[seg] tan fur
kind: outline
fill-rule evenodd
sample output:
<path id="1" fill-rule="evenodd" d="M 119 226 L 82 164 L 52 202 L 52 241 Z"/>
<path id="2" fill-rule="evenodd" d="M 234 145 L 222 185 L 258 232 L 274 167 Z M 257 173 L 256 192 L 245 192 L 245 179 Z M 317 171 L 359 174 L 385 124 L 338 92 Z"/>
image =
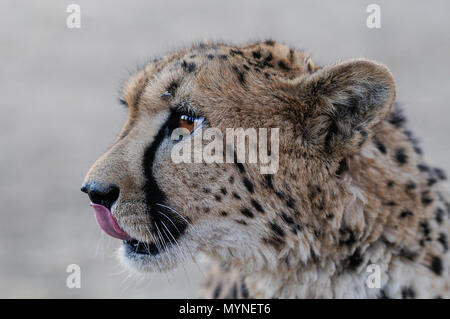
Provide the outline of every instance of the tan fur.
<path id="1" fill-rule="evenodd" d="M 449 229 L 449 201 L 442 185 L 440 172 L 428 167 L 393 109 L 395 90 L 393 77 L 385 66 L 365 59 L 351 60 L 324 67 L 315 66 L 308 55 L 279 43 L 267 41 L 237 47 L 218 43 L 198 45 L 149 64 L 129 81 L 122 94 L 129 107 L 129 117 L 116 142 L 91 168 L 86 178 L 120 186 L 120 196 L 112 211 L 119 225 L 134 238 L 146 242 L 154 242 L 158 231 L 149 227 L 149 214 L 144 192 L 143 155 L 173 108 L 191 111 L 206 118 L 210 127 L 227 128 L 280 128 L 280 169 L 271 178 L 261 174 L 256 164 L 243 164 L 243 172 L 234 164 L 174 164 L 170 157 L 171 143 L 165 139 L 158 148 L 151 170 L 158 185 L 167 196 L 167 203 L 189 221 L 186 231 L 157 257 L 124 258 L 124 262 L 143 271 L 161 271 L 173 268 L 200 250 L 229 268 L 221 282 L 238 282 L 245 286 L 252 297 L 319 298 L 339 298 L 410 297 L 429 298 L 450 296 L 450 261 L 446 246 Z M 382 289 L 366 287 L 368 264 L 378 264 L 382 270 Z M 171 97 L 160 97 L 174 82 L 177 87 Z M 242 214 L 244 207 L 252 212 L 253 218 Z M 264 212 L 259 212 L 253 202 L 258 202 Z M 218 285 L 211 284 L 211 297 Z"/>

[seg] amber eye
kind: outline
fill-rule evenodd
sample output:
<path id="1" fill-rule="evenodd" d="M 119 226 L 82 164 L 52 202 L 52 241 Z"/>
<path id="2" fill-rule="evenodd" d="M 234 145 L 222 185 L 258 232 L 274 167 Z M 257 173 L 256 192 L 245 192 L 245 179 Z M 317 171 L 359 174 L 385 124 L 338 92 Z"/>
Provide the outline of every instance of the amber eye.
<path id="1" fill-rule="evenodd" d="M 198 118 L 191 116 L 185 115 L 181 115 L 180 118 L 179 123 L 179 127 L 187 129 L 189 132 L 193 132 L 202 122 L 203 120 L 204 119 L 200 117 Z"/>

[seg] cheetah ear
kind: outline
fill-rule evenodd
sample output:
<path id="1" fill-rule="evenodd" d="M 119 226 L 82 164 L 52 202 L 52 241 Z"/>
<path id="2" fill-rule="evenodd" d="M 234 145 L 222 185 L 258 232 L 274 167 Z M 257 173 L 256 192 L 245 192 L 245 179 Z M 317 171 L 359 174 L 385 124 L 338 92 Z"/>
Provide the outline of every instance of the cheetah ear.
<path id="1" fill-rule="evenodd" d="M 303 138 L 307 144 L 318 146 L 323 152 L 343 155 L 358 151 L 368 137 L 372 135 L 372 130 L 374 126 L 384 119 L 391 109 L 395 98 L 395 86 L 393 76 L 385 66 L 365 59 L 356 59 L 347 61 L 334 65 L 325 67 L 302 79 L 297 88 L 297 94 L 300 93 L 300 97 L 305 106 L 303 116 L 304 127 Z"/>

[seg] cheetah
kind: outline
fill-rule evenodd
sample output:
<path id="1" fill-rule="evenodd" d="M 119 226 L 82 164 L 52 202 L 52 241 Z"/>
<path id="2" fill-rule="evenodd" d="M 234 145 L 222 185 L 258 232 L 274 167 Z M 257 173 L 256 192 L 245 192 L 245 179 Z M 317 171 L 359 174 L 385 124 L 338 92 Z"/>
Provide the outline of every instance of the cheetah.
<path id="1" fill-rule="evenodd" d="M 119 251 L 121 261 L 130 268 L 143 272 L 168 271 L 201 253 L 211 260 L 211 271 L 198 296 L 209 298 L 450 298 L 450 263 L 448 241 L 450 230 L 450 203 L 443 171 L 426 163 L 416 139 L 407 128 L 404 115 L 395 99 L 394 77 L 385 65 L 365 59 L 354 59 L 323 66 L 316 65 L 308 54 L 276 41 L 269 40 L 239 45 L 220 43 L 200 43 L 154 60 L 133 75 L 124 87 L 120 101 L 128 108 L 127 121 L 112 146 L 92 166 L 84 180 L 82 191 L 88 194 L 99 224 L 106 233 L 124 241 Z M 175 163 L 170 156 L 172 148 L 195 135 L 196 127 L 213 127 L 223 131 L 229 128 L 279 128 L 279 168 L 275 174 L 261 174 L 257 164 L 235 161 L 231 163 Z M 372 285 L 368 282 L 371 266 L 379 270 L 379 283 Z M 180 127 L 188 131 L 180 140 L 173 139 L 171 133 Z"/>

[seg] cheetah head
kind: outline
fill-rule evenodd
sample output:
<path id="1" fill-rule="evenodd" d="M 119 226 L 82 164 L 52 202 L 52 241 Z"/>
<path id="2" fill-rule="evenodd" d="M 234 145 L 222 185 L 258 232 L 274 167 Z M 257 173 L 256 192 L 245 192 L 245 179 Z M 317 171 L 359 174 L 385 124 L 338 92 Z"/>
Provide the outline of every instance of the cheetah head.
<path id="1" fill-rule="evenodd" d="M 119 252 L 125 264 L 142 271 L 162 271 L 170 269 L 201 251 L 234 265 L 245 267 L 266 267 L 293 252 L 306 260 L 311 257 L 315 231 L 334 233 L 337 217 L 330 223 L 330 205 L 340 206 L 338 181 L 343 159 L 358 151 L 371 135 L 374 128 L 391 110 L 395 93 L 393 78 L 387 68 L 377 63 L 361 59 L 347 61 L 324 67 L 315 66 L 306 54 L 271 40 L 237 47 L 223 44 L 203 44 L 179 51 L 150 63 L 132 77 L 124 87 L 122 99 L 128 108 L 128 118 L 121 132 L 109 150 L 98 159 L 87 174 L 82 188 L 89 196 L 99 224 L 109 235 L 124 240 Z M 258 163 L 173 161 L 173 148 L 191 142 L 200 128 L 216 128 L 223 133 L 228 128 L 278 128 L 278 168 L 274 174 L 262 174 Z M 185 136 L 173 139 L 173 131 L 184 128 Z M 204 137 L 202 144 L 208 144 Z"/>

